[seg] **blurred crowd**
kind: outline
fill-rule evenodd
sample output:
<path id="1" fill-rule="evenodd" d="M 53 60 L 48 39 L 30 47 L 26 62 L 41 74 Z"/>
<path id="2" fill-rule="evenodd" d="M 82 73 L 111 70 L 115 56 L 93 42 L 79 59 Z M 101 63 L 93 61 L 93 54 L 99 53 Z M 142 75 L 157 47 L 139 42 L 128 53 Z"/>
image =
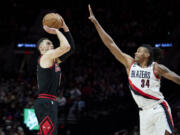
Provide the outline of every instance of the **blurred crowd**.
<path id="1" fill-rule="evenodd" d="M 2 64 L 0 67 L 0 119 L 0 135 L 27 135 L 35 133 L 37 131 L 30 131 L 23 122 L 23 108 L 33 108 L 33 102 L 36 98 L 35 93 L 37 91 L 36 68 L 38 54 L 35 49 L 31 49 L 34 55 L 24 52 L 30 50 L 21 50 L 22 52 L 17 54 L 20 50 L 15 47 L 18 42 L 25 42 L 34 43 L 43 36 L 47 36 L 57 45 L 57 38 L 47 34 L 42 30 L 41 23 L 42 16 L 46 13 L 52 11 L 61 13 L 70 29 L 75 41 L 76 46 L 76 50 L 74 54 L 60 65 L 62 69 L 62 81 L 58 93 L 57 101 L 59 105 L 59 130 L 62 135 L 103 135 L 139 135 L 139 124 L 138 109 L 131 96 L 128 86 L 127 75 L 124 68 L 110 53 L 104 46 L 99 37 L 93 25 L 89 22 L 88 17 L 87 3 L 81 0 L 76 3 L 71 3 L 70 8 L 64 8 L 63 2 L 59 8 L 54 8 L 55 10 L 46 9 L 46 7 L 33 9 L 32 7 L 23 8 L 28 3 L 20 3 L 22 2 L 13 0 L 6 3 L 12 7 L 13 13 L 6 15 L 0 13 L 1 18 L 0 23 L 0 33 L 2 36 L 2 44 L 0 47 L 0 60 Z M 179 4 L 177 0 L 171 1 L 157 1 L 143 0 L 140 4 L 135 1 L 131 3 L 125 0 L 115 0 L 111 2 L 104 0 L 105 7 L 101 6 L 101 3 L 92 3 L 92 7 L 97 18 L 104 28 L 112 37 L 120 48 L 125 52 L 133 56 L 137 47 L 144 43 L 149 43 L 153 45 L 160 42 L 172 42 L 174 46 L 171 48 L 162 48 L 164 52 L 164 57 L 161 62 L 174 71 L 180 74 L 180 63 L 178 59 L 180 58 L 179 39 L 180 28 L 179 25 L 180 18 L 177 14 Z M 179 86 L 169 81 L 162 79 L 162 88 L 161 90 L 164 94 L 171 107 L 175 125 L 175 129 L 176 135 L 180 135 L 180 95 Z M 59 3 L 55 0 L 55 4 Z M 76 8 L 72 5 L 75 4 Z"/>
<path id="2" fill-rule="evenodd" d="M 104 65 L 107 62 L 102 62 L 97 66 L 102 67 L 102 63 L 104 67 L 101 69 L 97 67 L 94 70 L 92 66 L 85 70 L 83 66 L 80 65 L 72 69 L 72 71 L 67 71 L 63 73 L 62 83 L 58 92 L 58 96 L 57 101 L 59 105 L 59 131 L 63 134 L 80 134 L 84 135 L 101 134 L 99 133 L 110 135 L 110 134 L 115 135 L 138 135 L 139 130 L 138 123 L 138 110 L 130 94 L 127 81 L 125 72 L 121 65 L 118 65 L 118 63 L 110 65 Z M 37 91 L 37 87 L 36 78 L 29 77 L 25 76 L 18 76 L 20 77 L 1 78 L 0 83 L 0 107 L 1 105 L 0 117 L 3 119 L 0 119 L 0 135 L 11 135 L 18 134 L 16 135 L 31 134 L 32 132 L 25 125 L 23 122 L 23 116 L 24 108 L 33 108 L 33 102 L 36 98 L 34 93 Z M 172 107 L 173 116 L 176 128 L 176 132 L 180 133 L 179 129 L 180 123 L 180 104 L 175 103 L 178 105 Z"/>
<path id="3" fill-rule="evenodd" d="M 68 130 L 68 132 L 72 132 L 72 134 L 79 133 L 85 134 L 87 135 L 96 134 L 97 132 L 105 134 L 110 134 L 114 131 L 114 135 L 126 134 L 130 135 L 134 135 L 138 134 L 138 111 L 136 106 L 132 98 L 128 89 L 128 85 L 126 79 L 123 77 L 127 75 L 122 71 L 120 71 L 118 67 L 109 65 L 109 67 L 106 67 L 101 70 L 94 71 L 90 69 L 83 72 L 82 70 L 82 66 L 77 67 L 81 72 L 77 75 L 73 77 L 72 82 L 65 79 L 73 74 L 65 74 L 59 91 L 57 101 L 59 105 L 59 122 L 60 132 L 66 134 Z M 28 129 L 23 122 L 23 113 L 24 108 L 33 108 L 33 102 L 36 98 L 34 94 L 37 90 L 36 78 L 25 78 L 19 75 L 19 78 L 1 78 L 0 87 L 0 104 L 1 108 L 0 115 L 0 128 L 1 126 L 0 134 L 9 135 L 13 134 L 21 135 L 31 133 Z M 176 127 L 177 133 L 180 133 L 178 127 L 180 120 L 180 108 L 177 106 L 172 109 L 173 114 Z M 71 125 L 78 126 L 75 128 Z"/>

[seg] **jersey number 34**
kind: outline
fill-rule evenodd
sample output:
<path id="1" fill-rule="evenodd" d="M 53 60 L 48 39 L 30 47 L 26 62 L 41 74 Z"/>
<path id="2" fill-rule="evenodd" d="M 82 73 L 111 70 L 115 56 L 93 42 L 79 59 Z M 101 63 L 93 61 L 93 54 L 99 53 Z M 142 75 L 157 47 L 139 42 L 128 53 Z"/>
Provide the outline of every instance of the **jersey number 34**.
<path id="1" fill-rule="evenodd" d="M 141 86 L 143 89 L 146 85 L 149 89 L 150 83 L 149 79 L 145 80 L 146 79 L 142 79 L 141 82 Z"/>

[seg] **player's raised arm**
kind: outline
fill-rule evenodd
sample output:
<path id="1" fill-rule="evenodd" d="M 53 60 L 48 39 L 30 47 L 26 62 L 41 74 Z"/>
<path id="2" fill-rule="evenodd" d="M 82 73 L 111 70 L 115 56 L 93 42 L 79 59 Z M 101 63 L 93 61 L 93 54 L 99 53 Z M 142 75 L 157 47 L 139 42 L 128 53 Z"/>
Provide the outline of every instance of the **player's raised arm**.
<path id="1" fill-rule="evenodd" d="M 65 54 L 60 57 L 60 60 L 63 61 L 64 61 L 69 57 L 75 52 L 75 43 L 72 35 L 70 31 L 68 26 L 66 24 L 63 18 L 61 16 L 62 20 L 62 24 L 61 28 L 64 30 L 64 34 L 67 39 L 69 43 L 71 48 L 70 51 L 69 51 Z"/>
<path id="2" fill-rule="evenodd" d="M 45 26 L 43 27 L 45 31 L 51 34 L 56 34 L 58 38 L 60 43 L 59 47 L 55 48 L 57 49 L 50 50 L 45 54 L 48 58 L 53 59 L 57 58 L 68 52 L 70 49 L 71 48 L 67 40 L 63 34 L 57 29 L 53 28 L 49 28 L 48 26 Z"/>
<path id="3" fill-rule="evenodd" d="M 163 65 L 161 64 L 156 64 L 155 67 L 155 72 L 157 72 L 157 75 L 163 76 L 163 77 L 172 81 L 178 84 L 180 84 L 180 76 L 178 75 L 174 72 L 169 69 Z"/>
<path id="4" fill-rule="evenodd" d="M 130 64 L 135 60 L 132 57 L 126 54 L 121 51 L 113 40 L 105 31 L 99 23 L 97 19 L 95 17 L 92 10 L 90 5 L 88 5 L 90 15 L 89 18 L 91 21 L 95 26 L 96 30 L 97 30 L 99 35 L 101 39 L 105 45 L 111 52 L 116 58 L 119 61 L 127 68 L 129 68 Z"/>

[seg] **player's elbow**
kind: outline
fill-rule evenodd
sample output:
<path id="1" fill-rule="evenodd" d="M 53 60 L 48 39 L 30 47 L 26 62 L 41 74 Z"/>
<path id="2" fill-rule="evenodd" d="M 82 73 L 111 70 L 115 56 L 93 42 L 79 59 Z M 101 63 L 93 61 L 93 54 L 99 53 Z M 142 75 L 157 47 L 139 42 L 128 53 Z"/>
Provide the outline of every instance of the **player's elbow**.
<path id="1" fill-rule="evenodd" d="M 179 75 L 176 79 L 176 83 L 180 85 L 180 77 Z"/>
<path id="2" fill-rule="evenodd" d="M 173 81 L 178 84 L 180 85 L 180 76 L 174 76 L 176 77 L 172 78 L 172 82 Z"/>
<path id="3" fill-rule="evenodd" d="M 69 52 L 71 49 L 71 47 L 68 43 L 64 48 L 66 52 Z"/>

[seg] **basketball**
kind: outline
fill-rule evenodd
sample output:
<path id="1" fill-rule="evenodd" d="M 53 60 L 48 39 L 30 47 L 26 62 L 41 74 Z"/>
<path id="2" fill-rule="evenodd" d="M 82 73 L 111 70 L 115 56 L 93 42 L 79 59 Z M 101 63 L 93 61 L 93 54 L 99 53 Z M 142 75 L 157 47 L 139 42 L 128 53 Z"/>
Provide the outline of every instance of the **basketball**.
<path id="1" fill-rule="evenodd" d="M 43 18 L 42 22 L 43 26 L 46 25 L 51 28 L 56 28 L 57 29 L 61 28 L 63 22 L 60 15 L 57 13 L 49 13 L 47 14 L 43 17 Z"/>

